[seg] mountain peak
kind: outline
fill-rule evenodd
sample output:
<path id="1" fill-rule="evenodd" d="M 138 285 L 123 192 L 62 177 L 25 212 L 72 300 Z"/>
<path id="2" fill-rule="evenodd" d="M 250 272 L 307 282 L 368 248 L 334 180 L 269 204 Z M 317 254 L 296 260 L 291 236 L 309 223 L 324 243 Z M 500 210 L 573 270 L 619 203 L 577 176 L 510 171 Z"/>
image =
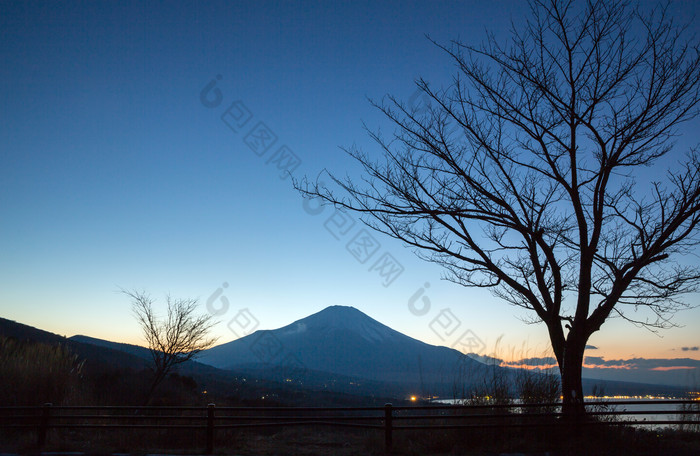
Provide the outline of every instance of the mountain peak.
<path id="1" fill-rule="evenodd" d="M 354 307 L 350 306 L 334 305 L 327 307 L 320 311 L 305 318 L 304 320 L 310 319 L 319 320 L 323 319 L 324 320 L 342 322 L 349 318 L 352 319 L 373 320 L 373 319 Z"/>
<path id="2" fill-rule="evenodd" d="M 396 337 L 399 333 L 373 319 L 354 307 L 348 306 L 333 305 L 280 329 L 282 334 L 287 335 L 306 332 L 308 330 L 312 330 L 316 332 L 331 333 L 340 332 L 351 332 L 370 342 L 381 342 Z"/>

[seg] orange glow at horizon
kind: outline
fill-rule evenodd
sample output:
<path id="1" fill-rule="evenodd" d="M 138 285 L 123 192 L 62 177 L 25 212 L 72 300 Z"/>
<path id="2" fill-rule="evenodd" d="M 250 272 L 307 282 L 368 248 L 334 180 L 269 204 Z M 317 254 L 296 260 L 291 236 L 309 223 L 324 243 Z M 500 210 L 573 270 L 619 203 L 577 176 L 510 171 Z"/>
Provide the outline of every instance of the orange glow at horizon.
<path id="1" fill-rule="evenodd" d="M 499 365 L 502 367 L 506 367 L 523 369 L 530 370 L 544 370 L 558 368 L 558 365 L 554 364 L 538 365 L 535 366 L 527 364 L 521 363 L 520 364 L 512 362 L 504 362 Z"/>
<path id="2" fill-rule="evenodd" d="M 689 366 L 660 366 L 651 369 L 649 370 L 656 371 L 663 371 L 680 370 L 684 370 L 695 369 L 695 367 Z"/>
<path id="3" fill-rule="evenodd" d="M 659 366 L 651 368 L 643 366 L 641 367 L 631 363 L 624 363 L 616 365 L 611 365 L 588 363 L 584 363 L 582 367 L 590 369 L 604 369 L 627 370 L 631 371 L 636 370 L 666 371 L 681 370 L 692 370 L 696 368 L 693 366 L 688 366 L 680 364 L 676 366 Z M 537 371 L 544 370 L 558 369 L 558 364 L 545 364 L 535 365 L 519 362 L 522 359 L 517 361 L 502 361 L 498 366 L 518 369 L 533 370 Z"/>

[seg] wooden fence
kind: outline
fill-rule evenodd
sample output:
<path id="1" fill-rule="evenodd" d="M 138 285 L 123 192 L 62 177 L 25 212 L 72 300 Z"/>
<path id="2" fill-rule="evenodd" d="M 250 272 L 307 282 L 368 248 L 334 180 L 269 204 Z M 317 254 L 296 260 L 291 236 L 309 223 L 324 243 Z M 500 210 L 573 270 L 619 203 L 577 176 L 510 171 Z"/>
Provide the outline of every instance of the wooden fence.
<path id="1" fill-rule="evenodd" d="M 5 429 L 22 429 L 36 431 L 38 447 L 45 446 L 49 429 L 175 429 L 202 432 L 201 442 L 209 455 L 214 452 L 217 431 L 237 429 L 301 426 L 323 426 L 374 429 L 384 434 L 385 451 L 391 451 L 395 431 L 413 430 L 487 428 L 515 428 L 572 425 L 563 419 L 558 404 L 464 405 L 394 406 L 387 404 L 382 407 L 217 407 L 213 404 L 202 407 L 69 406 L 45 405 L 32 407 L 0 407 L 0 426 Z M 700 428 L 700 403 L 696 400 L 651 400 L 645 401 L 586 402 L 589 418 L 574 425 L 629 426 L 667 426 L 676 425 L 689 426 L 696 430 Z M 670 408 L 661 410 L 619 410 L 618 407 L 648 405 L 658 406 L 662 404 Z M 641 416 L 645 419 L 634 419 Z"/>

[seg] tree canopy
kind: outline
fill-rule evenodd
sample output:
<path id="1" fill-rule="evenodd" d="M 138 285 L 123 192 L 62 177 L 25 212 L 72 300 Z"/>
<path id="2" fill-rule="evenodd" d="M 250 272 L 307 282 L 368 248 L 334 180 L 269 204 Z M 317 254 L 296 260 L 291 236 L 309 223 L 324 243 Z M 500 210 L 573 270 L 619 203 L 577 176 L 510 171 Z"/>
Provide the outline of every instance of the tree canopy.
<path id="1" fill-rule="evenodd" d="M 582 411 L 581 369 L 586 342 L 610 316 L 619 316 L 652 329 L 668 327 L 670 315 L 689 304 L 682 298 L 699 287 L 700 270 L 684 257 L 697 247 L 700 216 L 700 157 L 696 148 L 680 152 L 674 145 L 682 124 L 697 117 L 700 98 L 700 54 L 697 41 L 670 17 L 667 5 L 644 13 L 627 2 L 544 0 L 530 2 L 530 17 L 521 24 L 515 24 L 506 43 L 489 34 L 481 46 L 455 41 L 445 46 L 437 43 L 458 69 L 449 87 L 437 89 L 421 78 L 416 84 L 431 102 L 425 111 L 390 96 L 374 104 L 396 127 L 391 137 L 368 131 L 383 154 L 379 160 L 356 148 L 346 149 L 364 168 L 362 180 L 334 176 L 331 187 L 305 182 L 296 184 L 303 193 L 360 213 L 366 224 L 415 248 L 418 255 L 445 268 L 448 279 L 465 286 L 487 287 L 507 302 L 533 311 L 533 319 L 545 323 L 561 373 L 565 404 Z M 652 312 L 641 316 L 633 310 L 642 308 Z"/>
<path id="2" fill-rule="evenodd" d="M 208 335 L 215 323 L 211 314 L 196 315 L 198 304 L 197 299 L 174 299 L 167 296 L 167 311 L 165 317 L 161 319 L 157 316 L 153 306 L 154 301 L 146 292 L 123 291 L 132 301 L 132 309 L 140 326 L 153 360 L 154 377 L 145 402 L 149 402 L 157 386 L 162 382 L 173 367 L 190 360 L 200 352 L 214 345 L 217 339 Z"/>

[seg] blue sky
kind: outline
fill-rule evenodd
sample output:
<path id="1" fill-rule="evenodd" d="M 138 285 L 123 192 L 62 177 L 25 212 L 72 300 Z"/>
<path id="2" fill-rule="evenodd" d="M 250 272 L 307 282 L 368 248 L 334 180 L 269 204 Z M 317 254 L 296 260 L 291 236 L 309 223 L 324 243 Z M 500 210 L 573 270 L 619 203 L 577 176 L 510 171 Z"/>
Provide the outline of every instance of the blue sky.
<path id="1" fill-rule="evenodd" d="M 136 2 L 0 3 L 0 96 L 0 315 L 64 335 L 83 334 L 138 344 L 139 332 L 121 288 L 145 290 L 161 300 L 166 295 L 200 298 L 204 312 L 208 300 L 217 308 L 229 303 L 216 330 L 223 343 L 237 337 L 247 316 L 260 328 L 275 328 L 335 304 L 352 305 L 397 330 L 430 343 L 454 346 L 462 335 L 474 334 L 485 344 L 484 353 L 493 351 L 497 339 L 504 350 L 531 356 L 543 356 L 548 346 L 545 327 L 521 322 L 528 315 L 495 299 L 487 291 L 467 289 L 440 280 L 440 268 L 423 263 L 396 240 L 372 233 L 377 249 L 369 259 L 353 257 L 353 241 L 365 236 L 357 218 L 340 219 L 329 207 L 318 213 L 304 203 L 278 166 L 292 163 L 294 177 L 315 176 L 325 167 L 340 174 L 358 171 L 340 148 L 356 145 L 371 153 L 379 153 L 361 126 L 391 128 L 367 102 L 390 93 L 408 101 L 415 91 L 414 80 L 422 76 L 438 85 L 448 84 L 455 67 L 425 36 L 443 43 L 456 38 L 473 43 L 483 40 L 486 28 L 501 36 L 527 12 L 522 2 L 182 2 L 174 3 Z M 607 322 L 591 342 L 599 347 L 594 356 L 620 359 L 638 357 L 679 358 L 681 347 L 698 346 L 699 309 L 677 316 L 686 327 L 665 331 L 662 338 L 619 321 Z M 254 127 L 278 138 L 261 157 L 250 146 Z M 199 95 L 213 79 L 222 99 L 216 107 L 204 107 Z M 404 271 L 396 277 L 382 278 L 379 260 L 395 262 Z M 674 5 L 673 14 L 686 17 L 695 11 L 693 1 Z M 408 301 L 413 295 L 419 304 L 431 303 L 422 316 L 410 311 Z M 697 351 L 687 350 L 681 356 L 698 359 Z"/>

